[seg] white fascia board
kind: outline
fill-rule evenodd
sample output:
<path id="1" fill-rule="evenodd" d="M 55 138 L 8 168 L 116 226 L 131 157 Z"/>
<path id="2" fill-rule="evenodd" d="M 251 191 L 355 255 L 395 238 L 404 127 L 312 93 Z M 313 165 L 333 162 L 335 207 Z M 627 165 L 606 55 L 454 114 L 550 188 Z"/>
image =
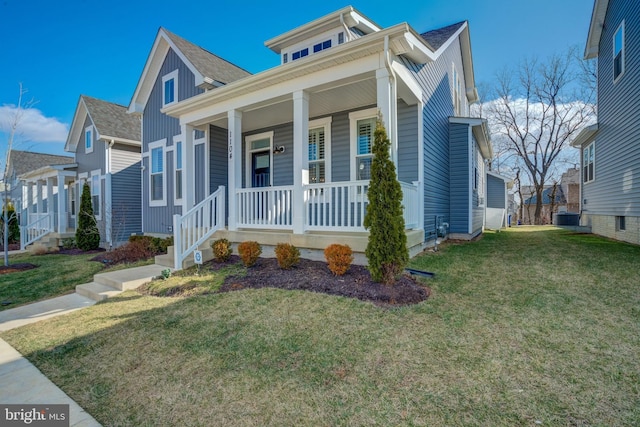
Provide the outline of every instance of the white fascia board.
<path id="1" fill-rule="evenodd" d="M 405 66 L 397 61 L 392 61 L 392 69 L 396 74 L 403 82 L 415 97 L 415 102 L 408 102 L 412 101 L 403 97 L 404 101 L 409 105 L 414 105 L 418 102 L 422 101 L 423 92 L 419 84 Z"/>
<path id="2" fill-rule="evenodd" d="M 77 163 L 73 163 L 71 164 L 57 165 L 53 165 L 45 166 L 18 176 L 19 179 L 27 181 L 32 180 L 40 180 L 52 177 L 57 177 L 59 174 L 65 176 L 72 177 L 76 177 L 76 172 L 67 170 L 66 169 L 78 167 Z"/>
<path id="3" fill-rule="evenodd" d="M 84 124 L 88 111 L 84 102 L 82 95 L 79 98 L 75 113 L 73 119 L 71 127 L 68 134 L 66 143 L 65 144 L 64 151 L 68 152 L 75 153 L 77 149 L 77 144 L 81 134 L 84 132 Z"/>
<path id="4" fill-rule="evenodd" d="M 592 142 L 596 135 L 598 131 L 599 127 L 597 123 L 592 125 L 584 127 L 578 134 L 571 142 L 570 144 L 572 147 L 580 149 L 583 145 Z"/>
<path id="5" fill-rule="evenodd" d="M 101 136 L 101 140 L 108 144 L 112 141 L 116 143 L 134 146 L 140 147 L 141 146 L 141 142 L 139 141 L 128 139 L 123 138 L 104 135 L 105 136 Z"/>
<path id="6" fill-rule="evenodd" d="M 597 57 L 599 53 L 599 44 L 609 2 L 609 0 L 596 0 L 593 9 L 588 33 L 586 47 L 585 45 L 584 59 L 592 59 Z"/>
<path id="7" fill-rule="evenodd" d="M 489 159 L 493 157 L 493 151 L 488 129 L 487 119 L 468 117 L 449 117 L 449 123 L 465 124 L 470 126 L 484 157 L 485 158 Z"/>

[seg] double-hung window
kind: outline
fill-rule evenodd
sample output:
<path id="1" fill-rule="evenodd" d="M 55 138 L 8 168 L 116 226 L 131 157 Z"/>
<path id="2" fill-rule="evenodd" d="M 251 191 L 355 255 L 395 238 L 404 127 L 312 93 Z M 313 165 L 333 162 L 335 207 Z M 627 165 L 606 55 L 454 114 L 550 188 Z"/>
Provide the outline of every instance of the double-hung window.
<path id="1" fill-rule="evenodd" d="M 624 26 L 624 20 L 620 25 L 616 31 L 614 35 L 613 46 L 613 71 L 614 83 L 621 77 L 625 70 L 625 37 Z"/>
<path id="2" fill-rule="evenodd" d="M 163 96 L 163 106 L 170 105 L 178 101 L 178 70 L 174 70 L 173 72 L 169 73 L 162 78 Z"/>
<path id="3" fill-rule="evenodd" d="M 176 201 L 182 199 L 182 168 L 183 170 L 182 161 L 183 163 L 182 154 L 182 141 L 177 141 L 175 144 L 175 148 L 174 152 L 175 158 L 175 180 L 174 184 L 175 188 L 175 197 Z"/>
<path id="4" fill-rule="evenodd" d="M 96 219 L 100 219 L 101 217 L 100 203 L 101 199 L 101 192 L 100 171 L 93 171 L 91 175 L 91 181 L 90 185 L 92 205 L 94 216 L 95 214 Z"/>
<path id="5" fill-rule="evenodd" d="M 373 156 L 372 150 L 376 125 L 377 109 L 374 108 L 366 110 L 353 112 L 349 114 L 350 120 L 352 164 L 351 180 L 369 180 L 371 176 L 371 167 Z"/>
<path id="6" fill-rule="evenodd" d="M 149 192 L 150 206 L 165 206 L 166 202 L 166 186 L 164 168 L 164 153 L 165 139 L 149 144 Z"/>
<path id="7" fill-rule="evenodd" d="M 583 182 L 586 183 L 590 182 L 594 180 L 594 163 L 595 165 L 594 158 L 594 142 L 593 142 L 583 149 Z"/>
<path id="8" fill-rule="evenodd" d="M 309 184 L 331 182 L 329 169 L 330 153 L 330 131 L 331 117 L 312 121 L 309 124 L 308 156 L 309 164 Z"/>

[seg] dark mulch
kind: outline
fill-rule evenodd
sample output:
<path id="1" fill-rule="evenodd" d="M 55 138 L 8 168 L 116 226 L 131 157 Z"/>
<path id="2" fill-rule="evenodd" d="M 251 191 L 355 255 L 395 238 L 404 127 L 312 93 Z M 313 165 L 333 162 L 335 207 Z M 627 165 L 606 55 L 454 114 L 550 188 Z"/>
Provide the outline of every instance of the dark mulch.
<path id="1" fill-rule="evenodd" d="M 8 266 L 0 266 L 0 275 L 23 271 L 37 268 L 38 266 L 33 264 L 27 263 L 15 263 L 17 264 L 12 264 Z"/>
<path id="2" fill-rule="evenodd" d="M 20 249 L 20 243 L 10 243 L 8 246 L 9 251 L 21 250 Z M 4 246 L 0 244 L 0 252 L 4 251 Z"/>
<path id="3" fill-rule="evenodd" d="M 369 272 L 364 266 L 352 265 L 347 273 L 342 276 L 335 276 L 328 268 L 325 262 L 302 259 L 296 266 L 289 270 L 281 270 L 275 258 L 261 258 L 255 265 L 247 269 L 247 274 L 241 277 L 231 276 L 226 278 L 219 292 L 226 292 L 249 288 L 259 288 L 270 287 L 291 290 L 305 290 L 315 292 L 348 297 L 371 302 L 380 306 L 398 306 L 416 304 L 425 300 L 429 297 L 430 289 L 419 283 L 410 276 L 404 275 L 392 286 L 373 282 Z M 222 264 L 211 263 L 208 267 L 212 269 L 218 269 L 225 265 L 238 262 L 238 257 L 234 256 L 228 263 Z"/>

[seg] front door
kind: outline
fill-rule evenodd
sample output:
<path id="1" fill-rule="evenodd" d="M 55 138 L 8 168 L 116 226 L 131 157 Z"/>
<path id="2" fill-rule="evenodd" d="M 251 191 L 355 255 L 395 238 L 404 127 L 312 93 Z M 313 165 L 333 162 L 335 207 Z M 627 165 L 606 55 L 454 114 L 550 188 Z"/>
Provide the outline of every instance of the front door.
<path id="1" fill-rule="evenodd" d="M 265 187 L 270 186 L 270 151 L 261 151 L 252 153 L 252 159 L 251 163 L 252 167 L 252 187 Z"/>

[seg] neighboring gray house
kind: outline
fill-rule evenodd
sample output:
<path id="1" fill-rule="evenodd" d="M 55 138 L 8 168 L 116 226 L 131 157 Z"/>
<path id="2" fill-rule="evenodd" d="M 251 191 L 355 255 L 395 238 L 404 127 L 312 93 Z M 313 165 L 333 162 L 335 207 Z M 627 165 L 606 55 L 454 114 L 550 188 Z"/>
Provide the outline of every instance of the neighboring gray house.
<path id="1" fill-rule="evenodd" d="M 598 123 L 585 128 L 571 144 L 581 150 L 582 168 L 581 193 L 581 225 L 590 226 L 593 233 L 624 241 L 640 244 L 640 107 L 640 10 L 637 0 L 595 0 L 585 52 L 585 59 L 598 58 L 597 88 L 598 92 Z"/>
<path id="2" fill-rule="evenodd" d="M 65 151 L 74 153 L 77 165 L 76 172 L 76 180 L 69 187 L 68 207 L 70 227 L 75 227 L 82 191 L 82 187 L 85 182 L 90 185 L 94 212 L 101 234 L 101 245 L 105 247 L 117 246 L 127 241 L 130 235 L 142 232 L 141 205 L 141 157 L 140 124 L 137 118 L 127 114 L 127 107 L 82 95 L 79 99 L 65 147 Z"/>
<path id="3" fill-rule="evenodd" d="M 349 6 L 266 41 L 266 46 L 279 56 L 282 64 L 254 76 L 160 28 L 128 112 L 142 115 L 144 180 L 143 185 L 143 232 L 175 235 L 176 249 L 170 265 L 180 268 L 191 252 L 214 235 L 226 237 L 235 242 L 254 240 L 269 245 L 287 241 L 301 248 L 322 249 L 332 243 L 347 243 L 356 251 L 365 251 L 368 233 L 363 226 L 369 181 L 375 118 L 381 116 L 392 145 L 392 156 L 403 191 L 408 244 L 415 252 L 444 231 L 457 238 L 471 239 L 483 231 L 486 193 L 486 160 L 493 156 L 485 120 L 468 117 L 469 104 L 477 101 L 468 24 L 464 22 L 420 34 L 405 23 L 383 29 Z"/>
<path id="4" fill-rule="evenodd" d="M 22 248 L 41 239 L 50 246 L 59 245 L 60 239 L 74 236 L 83 185 L 86 181 L 90 186 L 94 212 L 101 235 L 101 246 L 108 248 L 125 242 L 131 234 L 141 232 L 141 201 L 140 184 L 141 178 L 140 129 L 139 120 L 126 113 L 126 107 L 82 95 L 79 99 L 70 131 L 65 146 L 65 151 L 73 153 L 75 157 L 63 157 L 70 160 L 61 165 L 50 162 L 38 169 L 29 171 L 19 176 L 25 186 L 23 209 L 33 213 L 23 219 Z M 49 210 L 42 194 L 56 194 L 58 199 L 65 201 L 56 204 L 54 209 Z"/>
<path id="5" fill-rule="evenodd" d="M 28 188 L 28 184 L 24 181 L 20 179 L 21 176 L 41 170 L 50 166 L 61 167 L 73 167 L 75 162 L 73 157 L 56 155 L 18 150 L 12 150 L 7 168 L 9 199 L 14 206 L 20 217 L 21 224 L 26 225 L 29 221 L 29 215 L 30 213 L 32 222 L 38 214 L 38 207 L 40 207 L 42 213 L 47 212 L 49 208 L 50 199 L 47 193 L 48 188 L 46 184 L 46 179 L 31 183 L 31 188 Z M 55 212 L 57 208 L 57 192 L 53 194 L 54 198 L 54 202 L 50 211 Z M 41 196 L 41 205 L 37 204 L 38 184 Z M 29 195 L 31 195 L 31 210 L 27 210 Z M 4 198 L 4 193 L 0 197 Z"/>

